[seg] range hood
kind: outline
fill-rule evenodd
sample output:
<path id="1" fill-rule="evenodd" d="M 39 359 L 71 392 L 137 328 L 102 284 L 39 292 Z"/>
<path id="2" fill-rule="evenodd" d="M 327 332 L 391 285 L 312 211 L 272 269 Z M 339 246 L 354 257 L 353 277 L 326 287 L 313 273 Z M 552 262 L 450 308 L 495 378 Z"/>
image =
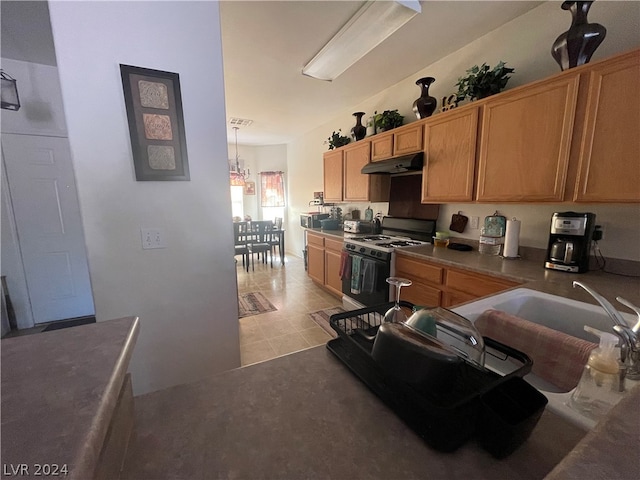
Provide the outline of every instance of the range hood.
<path id="1" fill-rule="evenodd" d="M 422 169 L 423 165 L 423 152 L 419 152 L 415 154 L 397 157 L 381 161 L 371 162 L 366 165 L 362 168 L 361 173 L 366 174 L 389 174 L 402 173 L 412 171 L 418 171 Z"/>

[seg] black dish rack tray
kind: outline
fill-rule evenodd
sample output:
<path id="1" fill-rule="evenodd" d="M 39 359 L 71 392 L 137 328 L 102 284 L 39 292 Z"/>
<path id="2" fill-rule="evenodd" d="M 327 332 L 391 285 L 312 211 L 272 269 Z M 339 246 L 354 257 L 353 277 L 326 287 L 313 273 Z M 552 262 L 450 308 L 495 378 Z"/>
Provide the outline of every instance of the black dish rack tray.
<path id="1" fill-rule="evenodd" d="M 452 388 L 446 391 L 418 391 L 408 384 L 386 373 L 371 356 L 374 337 L 386 311 L 395 304 L 388 303 L 333 315 L 330 318 L 330 325 L 338 333 L 338 337 L 328 342 L 326 347 L 343 363 L 432 448 L 447 452 L 454 451 L 474 436 L 487 451 L 498 458 L 503 458 L 517 449 L 530 435 L 543 412 L 547 402 L 547 398 L 521 378 L 531 371 L 532 361 L 527 355 L 485 336 L 486 355 L 492 355 L 502 361 L 510 363 L 511 372 L 503 376 L 491 371 L 479 368 L 467 362 L 463 362 Z M 413 309 L 413 304 L 403 301 L 399 304 L 409 309 Z"/>

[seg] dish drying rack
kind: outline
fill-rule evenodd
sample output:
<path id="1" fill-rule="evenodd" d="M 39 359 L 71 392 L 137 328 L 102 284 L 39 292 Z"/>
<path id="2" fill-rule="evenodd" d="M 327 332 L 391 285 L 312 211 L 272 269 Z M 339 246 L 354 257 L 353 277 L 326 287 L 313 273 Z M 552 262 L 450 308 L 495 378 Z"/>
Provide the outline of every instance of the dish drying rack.
<path id="1" fill-rule="evenodd" d="M 454 451 L 474 436 L 484 448 L 497 458 L 502 458 L 512 453 L 529 437 L 543 412 L 547 402 L 547 398 L 521 378 L 531 371 L 532 361 L 528 356 L 488 337 L 484 337 L 487 354 L 507 363 L 510 373 L 502 375 L 464 360 L 452 387 L 445 391 L 418 391 L 408 384 L 386 373 L 371 355 L 375 335 L 384 318 L 384 313 L 395 304 L 389 303 L 332 315 L 329 323 L 339 336 L 328 342 L 326 347 L 344 364 L 432 448 L 442 451 Z M 415 305 L 402 300 L 400 306 L 412 310 Z"/>

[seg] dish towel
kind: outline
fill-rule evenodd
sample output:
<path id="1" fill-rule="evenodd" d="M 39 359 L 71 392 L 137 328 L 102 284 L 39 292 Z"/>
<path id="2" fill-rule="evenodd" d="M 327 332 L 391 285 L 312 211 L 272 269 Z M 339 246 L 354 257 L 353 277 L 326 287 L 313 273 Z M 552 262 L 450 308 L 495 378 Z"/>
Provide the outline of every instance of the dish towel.
<path id="1" fill-rule="evenodd" d="M 351 272 L 351 257 L 348 252 L 344 251 L 341 254 L 341 260 L 339 272 L 340 279 L 350 278 Z"/>
<path id="2" fill-rule="evenodd" d="M 525 353 L 533 360 L 532 372 L 567 392 L 578 385 L 584 367 L 592 349 L 597 347 L 597 344 L 569 335 L 498 310 L 490 309 L 481 314 L 474 324 L 481 334 Z"/>
<path id="3" fill-rule="evenodd" d="M 362 280 L 361 289 L 363 293 L 374 293 L 376 285 L 377 262 L 369 259 L 362 259 Z"/>
<path id="4" fill-rule="evenodd" d="M 358 256 L 353 256 L 351 262 L 351 294 L 361 294 L 361 269 L 362 257 Z"/>

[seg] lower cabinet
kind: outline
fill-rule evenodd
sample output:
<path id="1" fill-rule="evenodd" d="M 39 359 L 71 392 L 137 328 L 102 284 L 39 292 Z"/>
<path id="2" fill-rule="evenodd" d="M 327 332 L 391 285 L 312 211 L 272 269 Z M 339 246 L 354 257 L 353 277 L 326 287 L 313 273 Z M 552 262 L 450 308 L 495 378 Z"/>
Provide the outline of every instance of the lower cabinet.
<path id="1" fill-rule="evenodd" d="M 324 286 L 333 293 L 341 297 L 342 295 L 342 280 L 340 276 L 341 255 L 343 242 L 341 241 L 325 238 L 325 254 L 324 258 L 325 264 L 325 273 Z"/>
<path id="2" fill-rule="evenodd" d="M 343 241 L 316 233 L 308 232 L 307 235 L 308 274 L 311 279 L 332 293 L 338 296 L 342 296 L 342 281 L 340 277 L 341 254 Z"/>
<path id="3" fill-rule="evenodd" d="M 324 252 L 324 237 L 319 235 L 308 233 L 307 236 L 307 250 L 308 274 L 311 279 L 321 284 L 324 284 L 325 271 Z"/>
<path id="4" fill-rule="evenodd" d="M 478 298 L 496 293 L 519 285 L 518 283 L 489 275 L 476 273 L 442 265 L 422 259 L 405 256 L 399 253 L 396 257 L 396 276 L 409 279 L 413 282 L 411 286 L 401 288 L 401 299 L 422 306 L 432 306 L 451 307 Z"/>

